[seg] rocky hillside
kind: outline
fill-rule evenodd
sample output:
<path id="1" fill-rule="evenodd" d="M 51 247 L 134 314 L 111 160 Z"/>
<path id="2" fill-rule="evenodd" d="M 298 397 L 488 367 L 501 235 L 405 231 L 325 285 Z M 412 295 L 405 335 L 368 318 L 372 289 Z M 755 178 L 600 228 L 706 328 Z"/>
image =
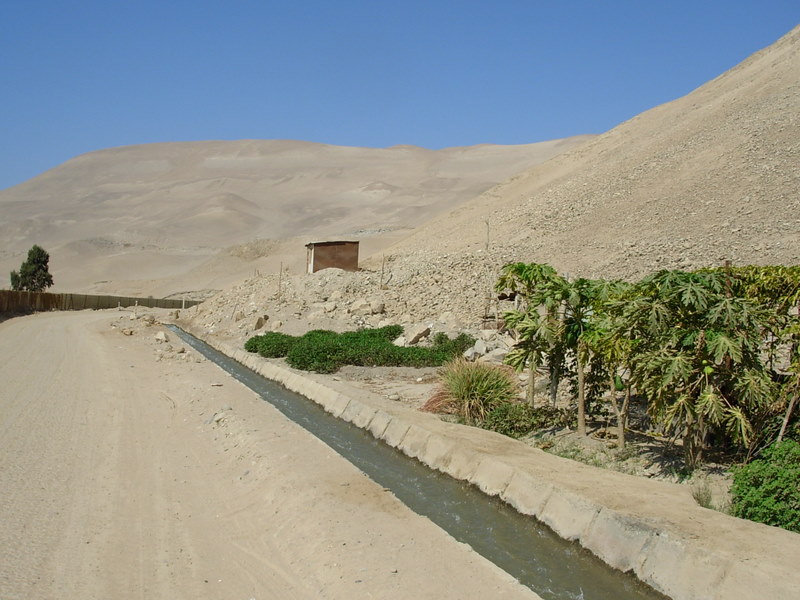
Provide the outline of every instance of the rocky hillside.
<path id="1" fill-rule="evenodd" d="M 219 333 L 240 337 L 253 330 L 251 315 L 271 314 L 280 327 L 415 321 L 458 322 L 475 326 L 496 311 L 489 292 L 501 265 L 509 261 L 548 262 L 570 275 L 636 278 L 659 268 L 692 268 L 717 265 L 728 259 L 737 264 L 796 264 L 800 259 L 800 26 L 766 49 L 684 97 L 648 111 L 598 137 L 518 175 L 455 210 L 435 218 L 408 237 L 367 261 L 361 274 L 323 273 L 293 278 L 271 276 L 253 279 L 199 308 L 201 324 Z M 362 302 L 382 307 L 379 313 L 371 315 Z"/>
<path id="2" fill-rule="evenodd" d="M 32 244 L 39 244 L 51 252 L 51 267 L 58 289 L 70 291 L 99 291 L 165 295 L 182 290 L 221 285 L 243 279 L 242 275 L 305 260 L 304 244 L 317 238 L 342 237 L 364 240 L 367 251 L 388 245 L 441 212 L 448 212 L 505 179 L 577 145 L 592 136 L 515 146 L 479 146 L 434 150 L 405 146 L 382 149 L 342 147 L 306 142 L 253 140 L 154 144 L 109 149 L 83 155 L 22 184 L 0 192 L 0 272 L 17 268 Z M 272 241 L 256 245 L 265 252 L 249 259 L 235 249 L 205 264 L 222 249 L 259 239 Z M 299 236 L 282 255 L 276 242 Z M 252 261 L 274 255 L 273 263 Z M 139 286 L 119 282 L 139 280 Z"/>

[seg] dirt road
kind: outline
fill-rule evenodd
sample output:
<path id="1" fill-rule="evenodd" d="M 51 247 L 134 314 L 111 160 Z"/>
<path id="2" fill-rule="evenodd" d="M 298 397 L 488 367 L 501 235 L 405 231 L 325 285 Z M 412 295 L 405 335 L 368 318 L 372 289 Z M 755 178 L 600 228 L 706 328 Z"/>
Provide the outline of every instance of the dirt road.
<path id="1" fill-rule="evenodd" d="M 131 326 L 130 312 L 46 313 L 0 322 L 0 599 L 113 598 L 227 599 L 360 598 L 536 598 L 534 594 L 423 518 L 418 516 L 328 448 L 214 366 L 173 341 L 156 342 L 157 327 Z"/>

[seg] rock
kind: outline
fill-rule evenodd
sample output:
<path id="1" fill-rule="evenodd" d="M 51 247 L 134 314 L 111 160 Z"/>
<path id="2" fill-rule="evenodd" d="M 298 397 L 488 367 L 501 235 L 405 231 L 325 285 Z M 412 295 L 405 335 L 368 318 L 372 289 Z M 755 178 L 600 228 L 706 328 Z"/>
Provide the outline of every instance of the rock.
<path id="1" fill-rule="evenodd" d="M 130 329 L 124 329 L 126 328 L 120 330 L 123 335 L 132 336 L 134 333 L 134 331 Z"/>
<path id="2" fill-rule="evenodd" d="M 185 347 L 181 347 L 176 351 L 178 354 L 182 354 L 186 352 L 186 351 Z"/>
<path id="3" fill-rule="evenodd" d="M 362 298 L 359 298 L 352 302 L 348 308 L 348 313 L 357 316 L 368 316 L 372 314 L 371 308 L 369 302 Z"/>
<path id="4" fill-rule="evenodd" d="M 327 302 L 323 303 L 322 307 L 325 312 L 328 313 L 334 312 L 337 308 L 338 306 L 336 302 L 328 301 L 330 302 Z"/>
<path id="5" fill-rule="evenodd" d="M 393 345 L 400 347 L 404 347 L 407 345 L 407 341 L 405 336 L 401 335 L 393 341 Z"/>
<path id="6" fill-rule="evenodd" d="M 438 322 L 443 324 L 447 329 L 454 330 L 459 330 L 463 328 L 463 322 L 451 311 L 443 313 L 438 317 Z"/>
<path id="7" fill-rule="evenodd" d="M 383 301 L 377 300 L 372 300 L 369 302 L 370 310 L 372 315 L 377 315 L 385 313 L 385 305 Z"/>
<path id="8" fill-rule="evenodd" d="M 278 320 L 272 323 L 271 329 L 272 331 L 276 331 L 282 328 L 283 324 L 282 320 Z"/>
<path id="9" fill-rule="evenodd" d="M 159 332 L 155 334 L 154 339 L 155 337 L 156 342 L 161 343 L 167 342 L 169 339 L 165 332 L 163 331 L 159 331 Z"/>
<path id="10" fill-rule="evenodd" d="M 431 332 L 431 327 L 427 325 L 417 325 L 417 326 L 410 328 L 406 334 L 407 338 L 407 342 L 406 345 L 414 345 L 418 343 L 429 336 Z"/>
<path id="11" fill-rule="evenodd" d="M 483 362 L 502 363 L 507 355 L 509 353 L 504 349 L 498 348 L 493 350 L 492 350 L 487 353 L 479 359 Z"/>
<path id="12" fill-rule="evenodd" d="M 264 316 L 259 316 L 256 320 L 254 324 L 254 330 L 259 330 L 264 327 L 265 324 L 269 317 L 266 315 L 262 315 Z"/>
<path id="13" fill-rule="evenodd" d="M 478 339 L 475 343 L 473 347 L 476 353 L 480 355 L 485 355 L 488 350 L 486 342 L 482 339 Z"/>
<path id="14" fill-rule="evenodd" d="M 240 310 L 241 311 L 236 312 L 234 316 L 234 321 L 237 322 L 242 320 L 246 317 L 245 316 L 244 312 Z"/>
<path id="15" fill-rule="evenodd" d="M 471 347 L 466 350 L 462 353 L 463 358 L 469 361 L 473 361 L 479 356 L 476 352 L 474 348 L 475 347 Z"/>

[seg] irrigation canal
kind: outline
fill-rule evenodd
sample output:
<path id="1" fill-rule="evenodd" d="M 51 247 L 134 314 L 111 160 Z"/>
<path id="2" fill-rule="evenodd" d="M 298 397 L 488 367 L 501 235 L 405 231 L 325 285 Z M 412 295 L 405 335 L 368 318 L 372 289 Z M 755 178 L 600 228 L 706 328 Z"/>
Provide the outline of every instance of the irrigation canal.
<path id="1" fill-rule="evenodd" d="M 254 372 L 181 329 L 170 325 L 171 329 L 189 345 L 251 389 L 293 421 L 323 441 L 380 485 L 388 489 L 415 512 L 428 518 L 461 542 L 468 544 L 477 552 L 503 569 L 546 600 L 665 600 L 664 596 L 654 591 L 634 577 L 611 568 L 576 543 L 563 540 L 537 520 L 521 514 L 498 499 L 487 496 L 475 487 L 434 470 L 376 439 L 368 432 L 331 415 L 311 400 L 292 392 Z"/>

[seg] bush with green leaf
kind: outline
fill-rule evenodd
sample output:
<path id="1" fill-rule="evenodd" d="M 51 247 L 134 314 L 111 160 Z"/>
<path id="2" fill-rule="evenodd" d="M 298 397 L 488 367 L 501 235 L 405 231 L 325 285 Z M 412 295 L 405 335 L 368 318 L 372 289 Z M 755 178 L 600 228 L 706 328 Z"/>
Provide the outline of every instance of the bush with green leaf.
<path id="1" fill-rule="evenodd" d="M 507 402 L 499 404 L 490 410 L 487 415 L 481 426 L 485 429 L 491 430 L 514 438 L 519 438 L 529 433 L 533 430 L 534 408 L 527 403 L 515 402 Z"/>
<path id="2" fill-rule="evenodd" d="M 287 363 L 293 368 L 321 373 L 333 373 L 345 364 L 346 348 L 341 335 L 332 331 L 324 330 L 312 330 L 297 339 L 290 349 L 286 356 Z"/>
<path id="3" fill-rule="evenodd" d="M 288 353 L 292 345 L 296 342 L 297 338 L 290 335 L 278 332 L 269 332 L 262 335 L 252 337 L 246 341 L 245 348 L 248 352 L 257 353 L 266 358 L 276 358 L 285 357 Z"/>
<path id="4" fill-rule="evenodd" d="M 735 516 L 779 527 L 800 533 L 800 444 L 792 440 L 785 440 L 771 446 L 765 450 L 760 458 L 734 470 L 731 492 L 732 500 L 732 511 Z"/>
<path id="5" fill-rule="evenodd" d="M 267 334 L 250 338 L 245 345 L 245 349 L 269 357 L 285 356 L 288 364 L 297 369 L 322 373 L 333 373 L 343 365 L 366 366 L 399 366 L 422 367 L 438 366 L 458 355 L 474 343 L 474 339 L 464 333 L 452 340 L 444 334 L 436 334 L 431 347 L 398 347 L 393 344 L 393 340 L 400 336 L 404 330 L 398 325 L 391 325 L 382 328 L 357 330 L 340 334 L 329 330 L 313 330 L 300 337 L 294 337 L 283 334 Z"/>
<path id="6" fill-rule="evenodd" d="M 528 403 L 513 402 L 499 404 L 489 411 L 485 420 L 481 425 L 484 428 L 515 438 L 521 437 L 534 431 L 553 428 L 562 429 L 566 428 L 575 429 L 577 424 L 577 419 L 574 412 L 565 408 L 558 408 L 547 405 L 532 407 Z"/>

